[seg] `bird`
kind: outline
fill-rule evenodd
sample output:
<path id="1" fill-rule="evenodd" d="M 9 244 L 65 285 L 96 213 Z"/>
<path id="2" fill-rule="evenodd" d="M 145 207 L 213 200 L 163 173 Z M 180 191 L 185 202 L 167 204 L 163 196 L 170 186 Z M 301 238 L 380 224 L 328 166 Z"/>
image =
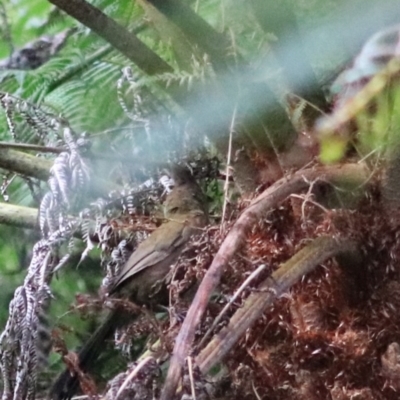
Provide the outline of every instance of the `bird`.
<path id="1" fill-rule="evenodd" d="M 167 222 L 161 224 L 146 240 L 142 241 L 124 265 L 109 289 L 109 297 L 127 299 L 139 305 L 155 306 L 157 302 L 162 302 L 168 299 L 160 299 L 158 295 L 153 295 L 152 289 L 159 282 L 166 278 L 172 264 L 177 261 L 182 251 L 192 235 L 201 232 L 208 222 L 208 215 L 206 198 L 190 172 L 185 166 L 177 165 L 172 168 L 172 175 L 174 182 L 174 189 L 167 195 L 164 205 L 164 214 Z M 104 340 L 111 336 L 115 329 L 122 326 L 134 318 L 118 308 L 111 311 L 105 320 L 84 345 L 78 354 L 78 363 L 80 371 L 87 372 L 95 363 L 97 358 L 104 348 Z M 79 379 L 76 373 L 71 373 L 67 368 L 56 380 L 49 393 L 49 398 L 53 400 L 69 400 L 79 389 Z"/>

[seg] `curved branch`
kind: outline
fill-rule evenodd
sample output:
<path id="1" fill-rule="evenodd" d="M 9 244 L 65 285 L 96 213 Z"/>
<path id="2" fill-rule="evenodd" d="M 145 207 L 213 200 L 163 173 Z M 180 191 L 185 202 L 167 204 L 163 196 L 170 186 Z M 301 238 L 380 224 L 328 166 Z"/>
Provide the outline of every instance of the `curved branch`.
<path id="1" fill-rule="evenodd" d="M 364 164 L 346 164 L 337 166 L 325 166 L 299 171 L 288 178 L 282 178 L 256 198 L 242 214 L 226 237 L 201 283 L 177 337 L 165 385 L 160 400 L 172 399 L 176 391 L 181 375 L 182 367 L 189 352 L 194 339 L 196 329 L 206 309 L 210 295 L 218 285 L 224 268 L 244 243 L 247 233 L 263 214 L 287 198 L 290 194 L 299 192 L 308 188 L 313 181 L 334 183 L 342 180 L 353 182 L 359 185 L 365 182 L 368 178 L 368 172 Z"/>

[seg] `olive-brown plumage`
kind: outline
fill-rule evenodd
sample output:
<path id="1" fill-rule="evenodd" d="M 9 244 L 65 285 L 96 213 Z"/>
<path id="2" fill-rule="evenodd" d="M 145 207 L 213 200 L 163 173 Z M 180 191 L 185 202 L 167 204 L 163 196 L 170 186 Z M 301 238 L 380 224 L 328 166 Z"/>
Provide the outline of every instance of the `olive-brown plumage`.
<path id="1" fill-rule="evenodd" d="M 155 285 L 164 279 L 170 270 L 171 265 L 177 260 L 185 245 L 193 234 L 201 231 L 208 221 L 205 198 L 189 171 L 180 167 L 176 167 L 173 172 L 175 187 L 167 197 L 164 206 L 166 222 L 159 227 L 143 242 L 139 246 L 127 261 L 110 289 L 110 295 L 117 298 L 128 298 L 137 304 L 145 304 L 151 306 L 157 303 L 159 304 L 166 300 L 153 293 Z M 110 313 L 106 320 L 88 340 L 79 353 L 79 366 L 82 371 L 89 371 L 104 347 L 104 340 L 110 336 L 117 327 L 124 325 L 127 321 L 126 313 L 117 309 Z M 79 390 L 79 379 L 66 370 L 58 378 L 51 389 L 50 398 L 54 400 L 70 399 Z"/>

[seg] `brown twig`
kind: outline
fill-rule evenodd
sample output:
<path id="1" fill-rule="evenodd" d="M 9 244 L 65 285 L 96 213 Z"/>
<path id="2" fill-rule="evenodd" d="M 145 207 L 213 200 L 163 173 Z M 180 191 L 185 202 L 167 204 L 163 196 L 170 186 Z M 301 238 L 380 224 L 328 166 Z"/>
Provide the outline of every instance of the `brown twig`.
<path id="1" fill-rule="evenodd" d="M 188 368 L 188 372 L 190 379 L 191 390 L 192 398 L 194 400 L 196 400 L 196 394 L 194 381 L 193 372 L 193 362 L 191 357 L 189 357 L 187 358 Z"/>
<path id="2" fill-rule="evenodd" d="M 250 294 L 241 308 L 237 310 L 230 320 L 229 324 L 221 330 L 200 354 L 196 359 L 196 363 L 204 373 L 221 361 L 224 356 L 229 352 L 248 328 L 259 318 L 266 308 L 272 304 L 276 298 L 280 296 L 304 276 L 324 261 L 339 254 L 347 253 L 356 251 L 356 247 L 355 243 L 347 239 L 336 239 L 329 237 L 319 237 L 302 249 L 286 262 L 260 285 L 258 291 Z"/>
<path id="3" fill-rule="evenodd" d="M 261 264 L 256 270 L 252 272 L 240 286 L 229 300 L 222 310 L 214 320 L 211 326 L 202 338 L 197 348 L 201 348 L 206 341 L 213 332 L 226 313 L 242 292 L 248 287 L 252 280 L 253 280 L 266 268 L 266 264 Z"/>
<path id="4" fill-rule="evenodd" d="M 150 362 L 154 360 L 154 358 L 150 356 L 141 360 L 138 364 L 126 378 L 122 385 L 120 387 L 116 395 L 116 396 L 115 400 L 117 400 L 122 392 L 124 391 L 130 382 L 131 381 L 137 376 L 141 369 L 142 369 Z"/>
<path id="5" fill-rule="evenodd" d="M 357 187 L 368 179 L 368 172 L 364 164 L 346 164 L 335 166 L 325 166 L 299 171 L 288 178 L 283 178 L 267 189 L 262 194 L 252 201 L 251 205 L 244 211 L 226 237 L 201 283 L 177 337 L 165 385 L 160 400 L 168 400 L 173 398 L 181 376 L 182 367 L 193 343 L 196 328 L 200 322 L 208 303 L 209 297 L 219 283 L 221 275 L 225 267 L 244 242 L 248 230 L 269 210 L 292 194 L 308 188 L 310 182 L 318 179 L 322 182 L 336 183 L 342 180 L 355 182 Z"/>

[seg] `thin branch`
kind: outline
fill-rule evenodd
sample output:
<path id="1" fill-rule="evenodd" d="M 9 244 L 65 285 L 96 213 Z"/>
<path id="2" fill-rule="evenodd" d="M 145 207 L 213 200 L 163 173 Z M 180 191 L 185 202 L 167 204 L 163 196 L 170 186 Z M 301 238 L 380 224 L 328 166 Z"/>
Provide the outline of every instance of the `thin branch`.
<path id="1" fill-rule="evenodd" d="M 230 179 L 231 169 L 232 146 L 232 139 L 235 127 L 236 122 L 237 106 L 235 106 L 233 113 L 229 132 L 228 153 L 227 155 L 226 176 L 224 187 L 224 201 L 222 213 L 221 224 L 221 233 L 223 229 L 225 221 L 226 209 L 228 199 L 229 177 Z"/>
<path id="2" fill-rule="evenodd" d="M 180 380 L 182 368 L 186 358 L 190 351 L 194 338 L 196 329 L 199 324 L 207 306 L 209 298 L 219 283 L 221 275 L 225 267 L 245 241 L 247 233 L 267 211 L 276 206 L 293 193 L 297 193 L 308 188 L 309 184 L 317 178 L 321 181 L 333 183 L 341 180 L 360 183 L 366 181 L 368 177 L 368 172 L 364 164 L 346 164 L 335 166 L 325 166 L 299 171 L 288 178 L 283 178 L 270 187 L 254 200 L 248 208 L 241 215 L 226 237 L 201 283 L 180 330 L 175 342 L 175 346 L 165 384 L 160 400 L 169 400 L 173 398 Z"/>
<path id="3" fill-rule="evenodd" d="M 206 333 L 202 338 L 197 348 L 201 348 L 208 338 L 210 336 L 230 307 L 236 300 L 243 291 L 251 282 L 253 280 L 266 268 L 266 264 L 262 264 L 246 278 L 246 279 L 235 292 L 233 296 L 229 300 L 222 310 L 214 320 L 211 326 Z"/>
<path id="4" fill-rule="evenodd" d="M 336 239 L 328 237 L 319 237 L 306 246 L 285 263 L 261 284 L 258 291 L 250 294 L 242 307 L 237 310 L 230 320 L 229 324 L 221 330 L 200 354 L 196 360 L 197 364 L 204 374 L 221 360 L 228 353 L 246 331 L 260 317 L 267 307 L 272 305 L 275 300 L 303 277 L 329 258 L 345 253 L 357 251 L 355 243 L 348 239 Z"/>
<path id="5" fill-rule="evenodd" d="M 189 372 L 191 390 L 192 398 L 194 400 L 196 400 L 196 394 L 194 382 L 193 371 L 193 362 L 191 357 L 190 356 L 187 358 L 188 366 L 188 374 Z"/>
<path id="6" fill-rule="evenodd" d="M 115 400 L 117 400 L 121 394 L 126 388 L 128 385 L 148 363 L 154 360 L 154 358 L 150 356 L 141 360 L 138 364 L 126 378 L 122 385 L 120 387 L 116 395 Z"/>

